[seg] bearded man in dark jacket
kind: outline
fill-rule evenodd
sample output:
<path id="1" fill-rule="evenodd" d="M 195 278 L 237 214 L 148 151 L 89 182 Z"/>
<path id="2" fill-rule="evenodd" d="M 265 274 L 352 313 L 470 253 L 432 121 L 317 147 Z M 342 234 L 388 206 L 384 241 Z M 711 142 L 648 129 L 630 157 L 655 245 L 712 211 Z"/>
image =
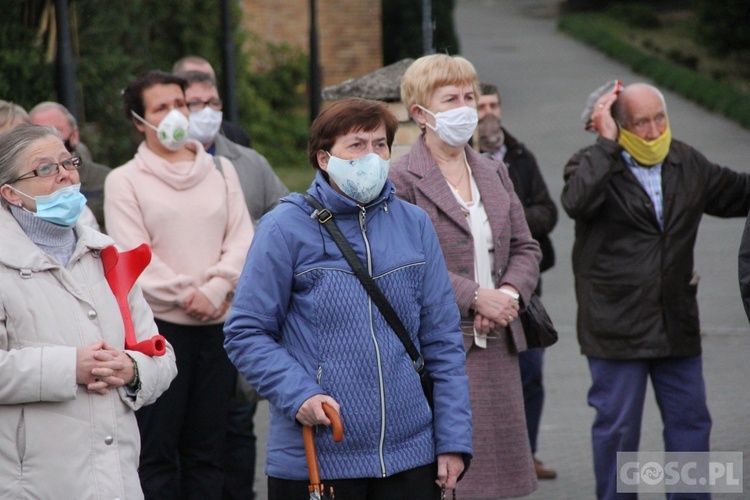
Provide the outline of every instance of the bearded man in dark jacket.
<path id="1" fill-rule="evenodd" d="M 704 213 L 720 217 L 745 217 L 750 207 L 750 177 L 712 163 L 690 145 L 672 139 L 664 96 L 654 86 L 638 83 L 627 86 L 618 94 L 610 91 L 597 99 L 590 118 L 599 134 L 594 144 L 574 154 L 564 169 L 563 208 L 576 221 L 573 266 L 578 307 L 577 330 L 582 353 L 587 356 L 592 379 L 587 402 L 597 410 L 592 432 L 598 498 L 615 498 L 617 483 L 617 451 L 637 451 L 647 381 L 650 375 L 664 424 L 665 451 L 708 451 L 711 426 L 702 371 L 700 329 L 696 296 L 698 280 L 694 270 L 693 254 L 699 223 Z"/>

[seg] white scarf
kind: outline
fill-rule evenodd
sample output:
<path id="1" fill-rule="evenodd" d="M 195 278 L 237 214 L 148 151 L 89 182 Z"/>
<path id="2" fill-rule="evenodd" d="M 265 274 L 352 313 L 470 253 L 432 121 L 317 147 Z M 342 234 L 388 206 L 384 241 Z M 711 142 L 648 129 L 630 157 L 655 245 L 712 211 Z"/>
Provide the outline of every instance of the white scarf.
<path id="1" fill-rule="evenodd" d="M 494 245 L 492 233 L 488 217 L 477 186 L 467 161 L 466 167 L 468 171 L 471 190 L 471 201 L 466 202 L 455 188 L 448 183 L 460 207 L 467 217 L 474 244 L 474 259 L 475 279 L 479 284 L 481 288 L 493 289 L 495 287 L 492 273 L 494 261 Z M 479 333 L 474 328 L 474 343 L 481 348 L 487 348 L 487 335 Z"/>

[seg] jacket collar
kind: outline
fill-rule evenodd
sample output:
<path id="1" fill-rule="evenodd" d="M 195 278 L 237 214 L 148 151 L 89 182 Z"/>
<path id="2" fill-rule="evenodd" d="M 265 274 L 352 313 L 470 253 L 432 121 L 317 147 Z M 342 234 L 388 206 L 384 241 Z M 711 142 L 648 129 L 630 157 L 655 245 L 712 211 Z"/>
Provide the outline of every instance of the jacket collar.
<path id="1" fill-rule="evenodd" d="M 318 171 L 307 193 L 317 199 L 321 204 L 335 215 L 344 216 L 357 216 L 361 211 L 361 206 L 353 200 L 339 193 L 333 189 L 321 171 Z M 384 205 L 393 200 L 395 193 L 395 189 L 390 180 L 387 180 L 379 196 L 364 207 L 368 213 L 374 212 L 374 208 Z M 301 194 L 293 194 L 281 200 L 294 203 L 301 207 L 308 213 L 312 213 L 313 209 L 307 202 Z"/>
<path id="2" fill-rule="evenodd" d="M 416 183 L 417 189 L 435 205 L 441 211 L 467 234 L 471 233 L 468 222 L 457 202 L 436 162 L 424 142 L 424 138 L 420 137 L 413 146 L 409 154 L 411 158 L 407 170 L 420 179 Z M 500 164 L 476 152 L 467 145 L 464 149 L 468 163 L 482 199 L 499 199 L 500 184 L 498 182 L 498 171 Z"/>
<path id="3" fill-rule="evenodd" d="M 215 138 L 214 142 L 215 152 L 216 155 L 224 156 L 233 162 L 241 157 L 241 146 L 231 141 L 220 133 Z"/>
<path id="4" fill-rule="evenodd" d="M 0 264 L 17 269 L 27 269 L 33 271 L 40 271 L 62 267 L 56 260 L 44 252 L 30 240 L 8 209 L 0 209 L 0 248 Z M 111 238 L 88 227 L 79 222 L 75 228 L 77 239 L 76 247 L 71 258 L 70 262 L 74 262 L 84 254 L 91 251 L 100 252 L 103 248 L 115 244 Z"/>
<path id="5" fill-rule="evenodd" d="M 676 170 L 682 166 L 684 159 L 679 149 L 672 146 L 678 141 L 672 140 L 672 144 L 666 157 L 662 163 L 661 180 L 662 186 L 662 203 L 663 227 L 666 228 L 668 223 L 672 218 L 674 201 L 678 196 L 680 188 L 677 183 Z M 645 202 L 649 202 L 650 198 L 648 194 L 634 174 L 631 172 L 623 155 L 624 148 L 618 144 L 617 149 L 619 164 L 624 176 L 640 187 L 639 193 Z M 657 222 L 655 215 L 652 222 L 663 231 Z"/>

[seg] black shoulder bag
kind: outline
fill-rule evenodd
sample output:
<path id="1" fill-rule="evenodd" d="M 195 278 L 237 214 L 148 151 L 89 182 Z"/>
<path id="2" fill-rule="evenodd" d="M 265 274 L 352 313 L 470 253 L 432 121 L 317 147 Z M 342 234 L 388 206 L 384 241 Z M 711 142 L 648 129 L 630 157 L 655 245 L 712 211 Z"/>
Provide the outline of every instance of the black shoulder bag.
<path id="1" fill-rule="evenodd" d="M 424 360 L 411 340 L 407 331 L 397 314 L 374 280 L 369 274 L 347 240 L 343 235 L 333 219 L 332 213 L 321 205 L 316 199 L 308 194 L 305 194 L 305 198 L 315 209 L 311 217 L 319 222 L 329 233 L 355 274 L 378 308 L 385 319 L 401 341 L 413 362 L 414 367 L 419 377 L 426 398 L 431 409 L 433 408 L 433 381 L 429 374 L 426 370 Z"/>
<path id="2" fill-rule="evenodd" d="M 528 349 L 549 347 L 558 341 L 558 334 L 551 319 L 538 296 L 533 292 L 530 299 L 526 305 L 526 309 L 519 315 L 523 326 Z"/>

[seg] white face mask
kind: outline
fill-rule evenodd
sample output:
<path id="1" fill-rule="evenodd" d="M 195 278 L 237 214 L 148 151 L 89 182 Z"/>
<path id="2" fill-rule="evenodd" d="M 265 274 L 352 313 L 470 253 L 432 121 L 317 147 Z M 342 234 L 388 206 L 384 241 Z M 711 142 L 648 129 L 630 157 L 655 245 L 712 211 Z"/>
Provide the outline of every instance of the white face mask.
<path id="1" fill-rule="evenodd" d="M 163 146 L 171 151 L 176 151 L 182 148 L 187 140 L 190 126 L 188 119 L 181 112 L 176 109 L 172 109 L 160 123 L 158 128 L 149 123 L 144 119 L 131 110 L 131 114 L 145 125 L 156 131 L 159 140 Z"/>
<path id="2" fill-rule="evenodd" d="M 375 153 L 370 153 L 356 160 L 346 160 L 333 156 L 327 152 L 329 159 L 326 170 L 329 176 L 345 195 L 362 204 L 368 203 L 378 196 L 386 182 L 389 170 L 389 160 L 385 160 Z"/>
<path id="3" fill-rule="evenodd" d="M 199 111 L 190 114 L 189 121 L 190 126 L 189 133 L 189 137 L 198 141 L 205 145 L 213 141 L 220 129 L 223 117 L 223 113 L 208 106 Z"/>
<path id="4" fill-rule="evenodd" d="M 478 117 L 476 109 L 468 106 L 464 106 L 456 108 L 443 112 L 433 113 L 419 104 L 418 107 L 435 118 L 436 125 L 434 127 L 426 121 L 425 125 L 435 131 L 442 140 L 447 144 L 451 146 L 457 147 L 466 145 L 476 129 L 478 121 Z"/>

